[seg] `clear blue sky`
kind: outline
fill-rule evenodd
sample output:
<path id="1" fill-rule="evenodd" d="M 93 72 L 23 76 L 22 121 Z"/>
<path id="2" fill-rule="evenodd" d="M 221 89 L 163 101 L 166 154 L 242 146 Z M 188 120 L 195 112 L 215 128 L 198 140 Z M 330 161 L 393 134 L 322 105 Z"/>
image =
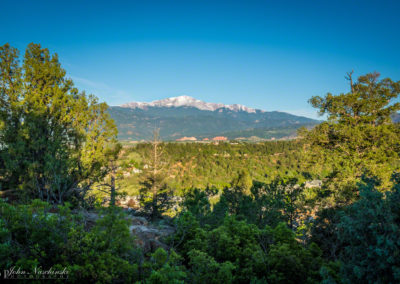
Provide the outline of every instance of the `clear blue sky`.
<path id="1" fill-rule="evenodd" d="M 345 73 L 353 69 L 356 75 L 378 70 L 384 77 L 400 80 L 400 1 L 333 0 L 295 1 L 236 1 L 176 0 L 154 1 L 149 0 L 133 1 L 16 1 L 2 0 L 0 7 L 0 44 L 7 42 L 23 51 L 28 43 L 35 42 L 59 54 L 63 66 L 79 88 L 97 96 L 112 106 L 131 101 L 148 101 L 185 94 L 202 100 L 229 104 L 236 103 L 267 110 L 280 110 L 316 118 L 316 113 L 306 101 L 313 95 L 323 95 L 329 92 L 338 93 L 348 91 L 348 86 L 344 78 Z"/>

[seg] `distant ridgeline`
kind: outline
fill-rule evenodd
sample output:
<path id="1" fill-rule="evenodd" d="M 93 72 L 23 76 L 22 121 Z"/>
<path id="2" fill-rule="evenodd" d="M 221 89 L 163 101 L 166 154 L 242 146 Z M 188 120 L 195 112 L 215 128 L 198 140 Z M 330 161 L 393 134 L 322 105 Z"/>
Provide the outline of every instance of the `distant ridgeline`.
<path id="1" fill-rule="evenodd" d="M 208 103 L 186 96 L 182 96 L 146 103 L 133 102 L 118 106 L 110 107 L 109 112 L 116 123 L 119 131 L 119 140 L 145 140 L 150 139 L 154 128 L 160 128 L 160 135 L 163 140 L 176 140 L 189 137 L 192 142 L 194 137 L 198 140 L 211 140 L 216 137 L 225 137 L 230 140 L 235 139 L 277 139 L 294 137 L 298 128 L 303 126 L 311 127 L 321 122 L 320 121 L 283 112 L 274 111 L 270 112 L 246 107 L 242 105 L 228 105 Z"/>

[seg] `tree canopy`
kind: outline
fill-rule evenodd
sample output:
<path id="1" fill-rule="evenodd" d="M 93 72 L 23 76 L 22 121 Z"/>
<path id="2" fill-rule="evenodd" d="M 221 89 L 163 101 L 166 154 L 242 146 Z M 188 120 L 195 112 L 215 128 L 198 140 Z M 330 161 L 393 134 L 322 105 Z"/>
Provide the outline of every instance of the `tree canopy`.
<path id="1" fill-rule="evenodd" d="M 400 150 L 400 126 L 392 122 L 391 116 L 400 109 L 400 104 L 395 100 L 400 92 L 400 82 L 395 82 L 388 78 L 379 80 L 379 73 L 371 73 L 359 77 L 357 81 L 353 83 L 350 73 L 349 76 L 351 91 L 345 94 L 335 95 L 329 93 L 324 97 L 316 96 L 309 99 L 312 106 L 318 109 L 321 115 L 327 115 L 327 120 L 309 131 L 303 129 L 300 133 L 305 138 L 307 154 L 311 163 L 330 164 L 332 169 L 327 185 L 328 190 L 334 193 L 335 199 L 340 202 L 352 200 L 355 186 L 364 174 L 379 177 L 382 183 L 382 188 L 389 184 L 393 171 L 397 169 Z"/>
<path id="2" fill-rule="evenodd" d="M 52 55 L 48 49 L 42 47 L 38 44 L 30 43 L 27 48 L 21 65 L 19 58 L 19 51 L 8 44 L 0 46 L 0 190 L 17 190 L 26 197 L 37 198 L 57 203 L 61 203 L 72 196 L 82 197 L 94 182 L 102 178 L 107 170 L 106 163 L 109 155 L 114 154 L 111 146 L 116 139 L 117 129 L 106 111 L 108 106 L 104 103 L 99 103 L 97 98 L 92 95 L 88 96 L 83 92 L 79 92 L 74 86 L 72 80 L 66 77 L 66 71 L 62 69 L 56 53 Z"/>

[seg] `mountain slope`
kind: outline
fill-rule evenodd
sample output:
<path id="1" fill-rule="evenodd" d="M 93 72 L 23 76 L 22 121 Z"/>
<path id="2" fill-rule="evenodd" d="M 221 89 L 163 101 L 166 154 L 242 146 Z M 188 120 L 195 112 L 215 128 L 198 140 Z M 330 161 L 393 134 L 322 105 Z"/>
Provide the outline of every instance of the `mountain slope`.
<path id="1" fill-rule="evenodd" d="M 211 138 L 215 136 L 225 136 L 231 139 L 255 136 L 262 138 L 279 138 L 295 134 L 297 128 L 303 126 L 310 127 L 320 122 L 319 121 L 282 112 L 273 111 L 269 112 L 250 108 L 240 105 L 228 105 L 209 103 L 203 102 L 187 96 L 183 96 L 147 103 L 128 103 L 118 107 L 111 107 L 109 111 L 111 116 L 115 121 L 119 130 L 119 138 L 123 140 L 139 140 L 151 138 L 154 127 L 160 128 L 160 135 L 163 140 L 174 140 L 184 136 L 194 136 L 199 139 L 206 138 Z"/>
<path id="2" fill-rule="evenodd" d="M 138 108 L 141 109 L 147 109 L 150 107 L 193 107 L 202 110 L 215 111 L 219 109 L 225 109 L 235 111 L 244 111 L 250 113 L 255 113 L 256 111 L 255 109 L 249 108 L 245 106 L 237 104 L 230 105 L 226 105 L 219 103 L 209 103 L 193 98 L 189 96 L 179 96 L 177 97 L 173 97 L 161 100 L 154 101 L 149 103 L 143 102 L 132 102 L 121 105 L 121 107 L 126 107 L 134 109 Z"/>

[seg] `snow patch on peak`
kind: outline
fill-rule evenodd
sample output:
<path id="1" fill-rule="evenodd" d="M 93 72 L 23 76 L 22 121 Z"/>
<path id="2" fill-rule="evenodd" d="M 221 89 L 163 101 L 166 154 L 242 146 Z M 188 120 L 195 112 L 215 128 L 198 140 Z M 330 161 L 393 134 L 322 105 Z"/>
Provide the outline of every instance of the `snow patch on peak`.
<path id="1" fill-rule="evenodd" d="M 237 112 L 242 111 L 250 113 L 255 113 L 256 109 L 245 107 L 247 106 L 236 104 L 226 105 L 219 103 L 208 103 L 194 98 L 186 95 L 181 96 L 168 98 L 147 103 L 148 102 L 132 102 L 121 105 L 121 107 L 130 108 L 136 108 L 145 109 L 148 107 L 194 107 L 201 110 L 214 111 L 219 110 L 226 109 Z"/>

